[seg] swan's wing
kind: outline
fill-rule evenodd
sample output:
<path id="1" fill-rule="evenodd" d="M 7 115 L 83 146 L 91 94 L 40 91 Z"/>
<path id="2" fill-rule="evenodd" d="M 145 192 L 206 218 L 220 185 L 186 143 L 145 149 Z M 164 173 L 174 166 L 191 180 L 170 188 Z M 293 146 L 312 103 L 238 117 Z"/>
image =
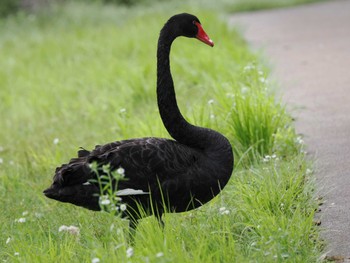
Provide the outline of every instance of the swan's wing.
<path id="1" fill-rule="evenodd" d="M 88 162 L 98 161 L 96 162 L 104 164 L 110 163 L 111 169 L 116 169 L 121 167 L 125 170 L 125 174 L 129 182 L 129 186 L 133 186 L 130 184 L 135 184 L 135 187 L 148 187 L 150 183 L 154 183 L 157 180 L 164 181 L 164 180 L 179 176 L 190 169 L 196 161 L 199 153 L 195 150 L 172 140 L 159 138 L 145 138 L 141 139 L 138 139 L 119 142 L 97 147 L 89 156 Z M 139 189 L 148 190 L 144 188 Z"/>
<path id="2" fill-rule="evenodd" d="M 95 161 L 100 164 L 110 164 L 111 170 L 114 170 L 120 167 L 124 168 L 126 180 L 118 182 L 117 191 L 123 198 L 127 196 L 136 196 L 149 195 L 150 191 L 155 195 L 159 195 L 161 190 L 165 194 L 172 196 L 179 193 L 179 191 L 186 191 L 190 176 L 195 171 L 194 167 L 199 154 L 194 150 L 173 140 L 157 138 L 144 138 L 138 139 L 115 142 L 100 146 L 96 146 L 94 150 L 90 152 L 84 149 L 80 150 L 77 158 L 71 159 L 69 163 L 57 168 L 52 185 L 44 192 L 46 196 L 63 202 L 67 202 L 95 210 L 99 210 L 98 201 L 99 188 L 93 181 L 91 184 L 90 179 L 97 178 L 90 168 L 90 164 Z"/>
<path id="3" fill-rule="evenodd" d="M 202 183 L 197 180 L 202 168 L 199 164 L 202 155 L 199 151 L 172 140 L 155 138 L 147 138 L 127 142 L 119 145 L 114 148 L 109 146 L 104 146 L 106 150 L 98 149 L 100 155 L 96 156 L 93 151 L 90 156 L 90 161 L 95 160 L 100 163 L 109 163 L 112 169 L 123 168 L 125 172 L 126 181 L 119 181 L 117 188 L 118 192 L 123 195 L 123 199 L 128 196 L 135 198 L 141 203 L 147 203 L 149 197 L 145 195 L 151 194 L 153 200 L 162 203 L 162 200 L 171 205 L 171 209 L 179 211 L 185 211 L 190 206 L 198 206 L 198 204 L 193 204 L 193 198 L 197 192 L 195 188 Z"/>

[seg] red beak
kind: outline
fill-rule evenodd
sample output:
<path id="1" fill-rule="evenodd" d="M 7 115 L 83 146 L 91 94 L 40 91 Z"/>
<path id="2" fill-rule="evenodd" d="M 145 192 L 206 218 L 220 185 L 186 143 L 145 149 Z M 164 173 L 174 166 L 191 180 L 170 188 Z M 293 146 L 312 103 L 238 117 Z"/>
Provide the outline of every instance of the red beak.
<path id="1" fill-rule="evenodd" d="M 198 34 L 197 32 L 196 38 L 206 44 L 212 47 L 214 46 L 214 42 L 211 40 L 202 27 L 200 23 L 196 22 L 195 21 L 195 25 L 196 25 L 198 29 Z"/>

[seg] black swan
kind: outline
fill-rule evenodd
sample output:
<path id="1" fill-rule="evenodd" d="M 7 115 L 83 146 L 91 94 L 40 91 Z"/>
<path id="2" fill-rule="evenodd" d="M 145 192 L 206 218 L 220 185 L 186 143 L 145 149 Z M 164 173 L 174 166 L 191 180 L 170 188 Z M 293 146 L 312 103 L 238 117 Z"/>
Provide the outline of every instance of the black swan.
<path id="1" fill-rule="evenodd" d="M 100 165 L 109 163 L 111 171 L 123 167 L 126 180 L 119 181 L 117 192 L 122 199 L 122 203 L 126 205 L 126 209 L 121 216 L 130 218 L 131 227 L 136 227 L 138 220 L 146 214 L 138 213 L 140 206 L 149 215 L 154 214 L 161 222 L 161 217 L 164 212 L 184 212 L 198 207 L 209 201 L 220 192 L 227 183 L 233 170 L 233 155 L 232 148 L 227 138 L 213 130 L 192 125 L 186 121 L 179 111 L 176 100 L 173 81 L 170 69 L 169 55 L 172 43 L 178 36 L 185 36 L 191 38 L 196 38 L 210 46 L 214 45 L 203 29 L 197 17 L 186 13 L 173 16 L 166 23 L 160 33 L 157 52 L 157 96 L 159 111 L 164 125 L 174 140 L 162 138 L 142 138 L 119 141 L 97 146 L 92 151 L 80 150 L 77 158 L 72 158 L 68 164 L 64 164 L 56 169 L 52 185 L 43 192 L 48 197 L 62 202 L 66 202 L 92 210 L 100 210 L 99 199 L 100 190 L 98 184 L 88 181 L 97 176 L 92 170 L 90 164 L 95 161 Z"/>

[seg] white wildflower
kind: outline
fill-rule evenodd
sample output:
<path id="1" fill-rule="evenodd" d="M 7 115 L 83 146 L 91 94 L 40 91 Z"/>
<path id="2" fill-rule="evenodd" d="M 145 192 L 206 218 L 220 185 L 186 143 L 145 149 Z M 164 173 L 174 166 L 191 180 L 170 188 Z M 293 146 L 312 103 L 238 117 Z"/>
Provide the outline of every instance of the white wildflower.
<path id="1" fill-rule="evenodd" d="M 132 247 L 130 247 L 126 250 L 126 254 L 127 258 L 130 258 L 132 255 L 133 257 L 134 251 Z"/>
<path id="2" fill-rule="evenodd" d="M 11 241 L 12 240 L 11 237 L 8 237 L 6 241 L 6 244 L 9 244 Z"/>
<path id="3" fill-rule="evenodd" d="M 210 118 L 213 119 L 215 118 L 215 115 L 214 114 L 210 114 Z"/>
<path id="4" fill-rule="evenodd" d="M 302 138 L 303 137 L 298 136 L 296 139 L 296 142 L 299 144 L 304 144 L 304 142 Z"/>
<path id="5" fill-rule="evenodd" d="M 267 162 L 271 160 L 271 156 L 267 155 L 263 158 L 263 162 Z"/>
<path id="6" fill-rule="evenodd" d="M 255 68 L 254 65 L 248 64 L 250 65 L 248 65 L 244 67 L 244 71 L 248 71 Z"/>
<path id="7" fill-rule="evenodd" d="M 158 252 L 156 255 L 157 258 L 165 256 L 164 255 L 164 253 L 162 252 Z"/>
<path id="8" fill-rule="evenodd" d="M 0 164 L 4 163 L 3 162 L 3 159 L 1 157 L 0 159 Z"/>
<path id="9" fill-rule="evenodd" d="M 209 105 L 213 104 L 214 102 L 213 98 L 212 100 L 211 98 L 208 102 Z"/>
<path id="10" fill-rule="evenodd" d="M 126 111 L 126 109 L 125 108 L 121 108 L 120 111 L 120 113 L 125 113 Z"/>
<path id="11" fill-rule="evenodd" d="M 114 196 L 114 201 L 119 202 L 123 199 L 122 198 L 117 196 L 115 198 Z"/>
<path id="12" fill-rule="evenodd" d="M 61 226 L 60 226 L 58 231 L 60 232 L 65 231 L 73 235 L 77 235 L 76 236 L 80 234 L 80 229 L 78 227 L 74 226 L 67 226 L 63 225 Z"/>
<path id="13" fill-rule="evenodd" d="M 122 167 L 120 167 L 116 170 L 118 174 L 123 175 L 124 175 L 125 171 Z"/>
<path id="14" fill-rule="evenodd" d="M 219 210 L 220 214 L 223 215 L 227 215 L 231 212 L 229 210 L 224 207 L 221 207 Z"/>
<path id="15" fill-rule="evenodd" d="M 21 254 L 19 252 L 15 252 L 14 255 L 15 256 L 19 256 Z"/>
<path id="16" fill-rule="evenodd" d="M 125 211 L 127 208 L 125 204 L 121 204 L 120 206 L 120 210 L 123 211 Z"/>
<path id="17" fill-rule="evenodd" d="M 109 199 L 103 199 L 101 202 L 102 205 L 109 205 L 111 203 Z"/>
<path id="18" fill-rule="evenodd" d="M 102 204 L 106 201 L 104 200 L 109 200 L 109 199 L 108 195 L 101 195 L 99 198 L 100 203 Z"/>
<path id="19" fill-rule="evenodd" d="M 60 226 L 58 230 L 59 232 L 66 231 L 67 231 L 68 227 L 64 225 Z"/>
<path id="20" fill-rule="evenodd" d="M 92 259 L 91 262 L 92 263 L 99 263 L 100 261 L 100 259 L 96 257 Z"/>
<path id="21" fill-rule="evenodd" d="M 16 219 L 15 222 L 20 223 L 25 223 L 26 222 L 26 218 L 18 218 L 20 219 Z"/>
<path id="22" fill-rule="evenodd" d="M 59 138 L 54 138 L 53 143 L 53 144 L 57 145 L 59 142 Z"/>
<path id="23" fill-rule="evenodd" d="M 24 211 L 23 213 L 22 211 L 22 216 L 25 216 L 29 214 L 29 212 L 28 211 Z"/>
<path id="24" fill-rule="evenodd" d="M 70 234 L 75 235 L 79 235 L 80 233 L 80 229 L 78 227 L 74 226 L 69 226 L 68 229 L 67 229 Z"/>
<path id="25" fill-rule="evenodd" d="M 221 207 L 220 209 L 219 207 L 219 212 L 222 212 L 226 210 L 226 207 Z"/>

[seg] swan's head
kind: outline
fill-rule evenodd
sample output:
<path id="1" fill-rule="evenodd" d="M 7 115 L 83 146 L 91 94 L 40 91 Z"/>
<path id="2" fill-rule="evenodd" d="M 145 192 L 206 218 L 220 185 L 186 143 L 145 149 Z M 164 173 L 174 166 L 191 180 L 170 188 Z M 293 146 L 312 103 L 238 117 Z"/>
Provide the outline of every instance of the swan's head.
<path id="1" fill-rule="evenodd" d="M 191 38 L 196 38 L 206 44 L 212 47 L 214 46 L 214 43 L 209 37 L 204 30 L 199 20 L 196 16 L 190 14 L 184 13 L 180 14 L 178 14 L 171 17 L 168 22 L 172 27 L 172 29 L 177 36 L 183 36 Z"/>

